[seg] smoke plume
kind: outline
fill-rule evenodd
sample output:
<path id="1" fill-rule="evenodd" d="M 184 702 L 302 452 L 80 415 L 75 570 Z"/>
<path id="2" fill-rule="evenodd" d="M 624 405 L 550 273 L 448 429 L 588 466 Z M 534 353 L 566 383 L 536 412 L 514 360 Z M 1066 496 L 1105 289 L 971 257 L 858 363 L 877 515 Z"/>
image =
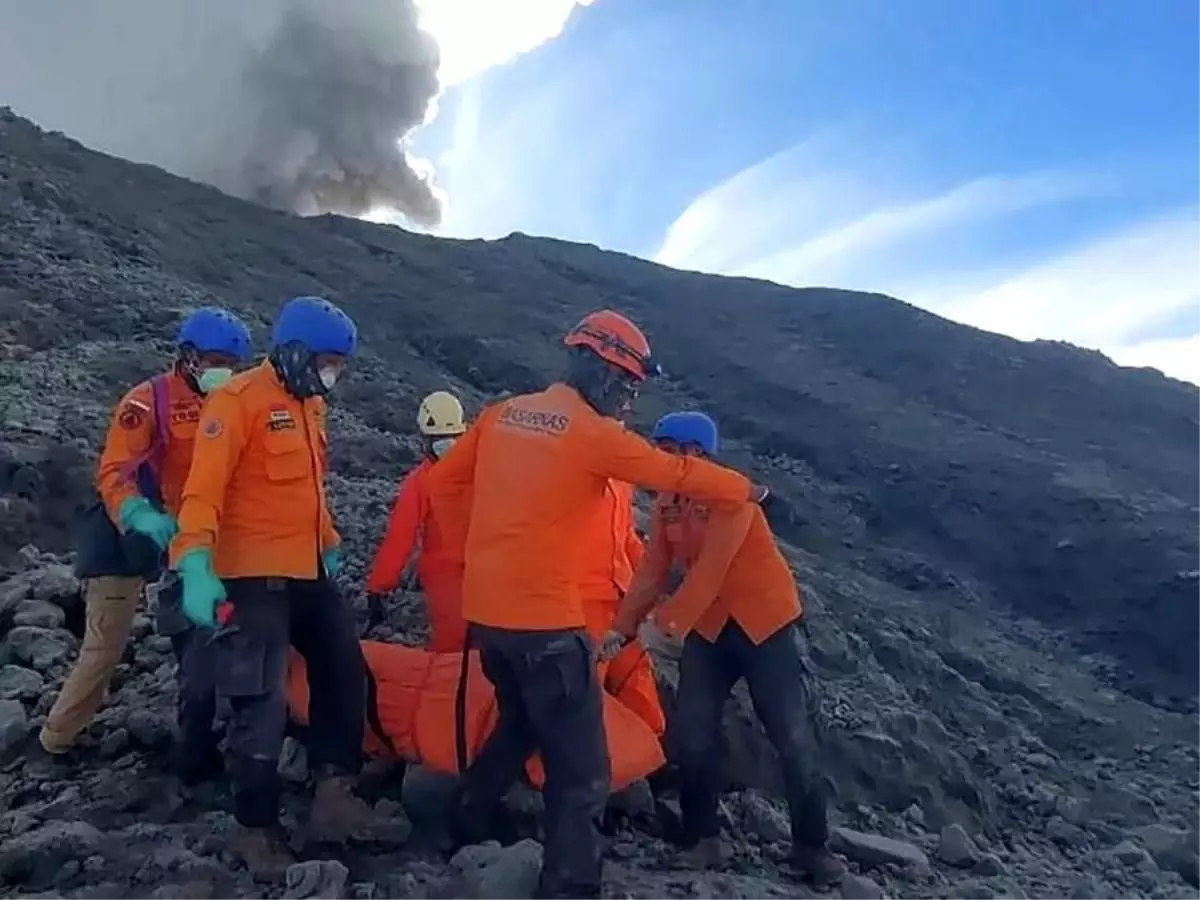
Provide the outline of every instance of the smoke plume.
<path id="1" fill-rule="evenodd" d="M 47 127 L 58 129 L 106 151 L 152 163 L 261 203 L 305 215 L 334 212 L 357 217 L 377 207 L 393 208 L 415 223 L 432 227 L 441 220 L 442 197 L 429 166 L 407 154 L 407 138 L 427 119 L 438 91 L 438 48 L 430 35 L 420 30 L 414 0 L 106 0 L 102 3 L 80 3 L 75 0 L 17 0 L 5 6 L 0 37 L 0 100 Z"/>

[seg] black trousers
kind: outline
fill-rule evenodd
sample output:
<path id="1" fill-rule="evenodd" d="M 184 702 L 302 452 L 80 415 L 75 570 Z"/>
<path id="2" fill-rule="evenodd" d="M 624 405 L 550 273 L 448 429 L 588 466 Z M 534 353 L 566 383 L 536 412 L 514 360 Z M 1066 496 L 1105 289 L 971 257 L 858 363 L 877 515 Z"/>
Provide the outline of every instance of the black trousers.
<path id="1" fill-rule="evenodd" d="M 194 628 L 188 631 L 170 636 L 177 663 L 178 693 L 177 716 L 181 739 L 177 764 L 180 777 L 186 783 L 195 782 L 218 770 L 221 763 L 219 749 L 219 733 L 214 730 L 216 715 L 216 655 L 210 631 Z"/>
<path id="2" fill-rule="evenodd" d="M 291 645 L 305 658 L 310 695 L 307 749 L 312 768 L 352 775 L 361 769 L 366 689 L 366 670 L 352 612 L 331 581 L 325 578 L 310 581 L 272 578 L 226 579 L 225 583 L 233 617 L 214 634 L 217 696 L 230 707 L 227 729 L 237 822 L 247 827 L 269 827 L 277 824 L 280 788 L 277 766 L 287 723 L 286 672 L 288 650 Z"/>
<path id="3" fill-rule="evenodd" d="M 219 735 L 214 729 L 216 715 L 215 648 L 211 640 L 214 632 L 194 627 L 182 612 L 182 582 L 171 572 L 159 590 L 156 624 L 159 633 L 169 637 L 177 664 L 177 717 L 181 738 L 177 761 L 178 774 L 185 783 L 193 783 L 219 771 L 221 764 L 219 749 Z"/>
<path id="4" fill-rule="evenodd" d="M 464 803 L 467 811 L 475 809 L 487 817 L 518 778 L 528 757 L 539 751 L 544 765 L 545 839 L 543 869 L 538 891 L 540 897 L 600 897 L 602 840 L 598 826 L 609 794 L 611 770 L 604 730 L 601 692 L 589 639 L 584 629 L 536 632 L 512 631 L 473 625 L 470 640 L 480 651 L 483 671 L 494 687 L 498 706 L 498 725 L 464 776 Z"/>
<path id="5" fill-rule="evenodd" d="M 781 764 L 791 822 L 793 844 L 798 848 L 823 847 L 828 837 L 826 801 L 814 774 L 809 674 L 797 642 L 796 625 L 788 625 L 756 646 L 732 620 L 712 643 L 693 631 L 684 641 L 676 703 L 681 779 L 681 808 L 685 838 L 689 843 L 719 835 L 718 805 L 723 783 L 721 743 L 723 707 L 735 683 L 745 677 L 753 707 L 778 755 Z"/>

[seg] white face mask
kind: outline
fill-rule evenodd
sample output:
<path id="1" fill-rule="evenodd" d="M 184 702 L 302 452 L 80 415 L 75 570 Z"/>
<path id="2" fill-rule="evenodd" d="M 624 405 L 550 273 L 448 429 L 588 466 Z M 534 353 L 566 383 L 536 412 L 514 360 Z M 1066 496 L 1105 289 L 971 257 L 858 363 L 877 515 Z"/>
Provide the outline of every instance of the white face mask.
<path id="1" fill-rule="evenodd" d="M 445 455 L 456 442 L 456 438 L 451 437 L 433 440 L 430 444 L 430 449 L 434 456 L 439 459 Z"/>
<path id="2" fill-rule="evenodd" d="M 212 367 L 204 370 L 197 379 L 197 385 L 202 393 L 207 394 L 229 381 L 233 374 L 232 368 L 222 368 Z"/>
<path id="3" fill-rule="evenodd" d="M 327 368 L 319 369 L 319 378 L 323 386 L 327 391 L 332 389 L 336 383 L 340 375 L 340 370 L 336 368 Z"/>

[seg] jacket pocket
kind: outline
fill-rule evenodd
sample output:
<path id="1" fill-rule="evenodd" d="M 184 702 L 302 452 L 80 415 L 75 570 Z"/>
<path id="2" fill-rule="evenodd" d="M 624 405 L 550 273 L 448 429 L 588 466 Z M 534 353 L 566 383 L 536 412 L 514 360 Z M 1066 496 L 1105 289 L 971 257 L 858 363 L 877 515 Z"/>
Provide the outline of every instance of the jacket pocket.
<path id="1" fill-rule="evenodd" d="M 219 694 L 229 698 L 243 698 L 264 696 L 270 688 L 267 675 L 270 648 L 268 642 L 235 627 L 219 630 L 215 638 L 216 684 Z"/>
<path id="2" fill-rule="evenodd" d="M 312 465 L 308 446 L 302 437 L 295 433 L 268 436 L 264 443 L 265 456 L 264 467 L 267 479 L 272 482 L 283 483 L 311 479 Z"/>

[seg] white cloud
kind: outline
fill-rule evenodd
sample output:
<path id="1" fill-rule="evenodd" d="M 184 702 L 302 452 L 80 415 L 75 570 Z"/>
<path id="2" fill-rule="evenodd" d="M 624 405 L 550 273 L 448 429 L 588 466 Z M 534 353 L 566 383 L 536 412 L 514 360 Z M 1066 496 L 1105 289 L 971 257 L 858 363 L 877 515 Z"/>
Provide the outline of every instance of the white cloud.
<path id="1" fill-rule="evenodd" d="M 560 35 L 575 7 L 591 5 L 594 0 L 417 0 L 422 27 L 438 40 L 441 56 L 439 76 L 444 86 L 457 85 L 490 68 L 502 65 Z"/>
<path id="2" fill-rule="evenodd" d="M 1116 362 L 1122 365 L 1155 368 L 1172 377 L 1200 385 L 1200 333 L 1185 338 L 1148 341 L 1114 350 L 1111 355 Z"/>
<path id="3" fill-rule="evenodd" d="M 862 205 L 873 192 L 855 173 L 833 173 L 820 170 L 820 161 L 835 151 L 839 142 L 837 132 L 827 131 L 744 169 L 698 196 L 668 228 L 654 259 L 664 265 L 698 271 L 730 273 L 754 259 L 779 251 L 798 234 L 808 234 L 820 228 L 839 207 Z"/>
<path id="4" fill-rule="evenodd" d="M 1094 194 L 1101 186 L 1097 179 L 1079 174 L 1048 172 L 1014 176 L 987 176 L 954 187 L 942 193 L 869 211 L 846 224 L 814 235 L 779 253 L 756 260 L 741 268 L 738 274 L 792 283 L 819 273 L 825 278 L 839 275 L 862 261 L 864 254 L 898 243 L 916 241 L 960 225 L 975 224 L 991 219 Z"/>
<path id="5" fill-rule="evenodd" d="M 958 320 L 1022 338 L 1045 337 L 1081 341 L 1091 346 L 1113 346 L 1145 324 L 1200 301 L 1200 221 L 1195 210 L 1189 209 L 1134 224 L 1012 275 L 980 292 L 947 306 L 947 313 Z"/>
<path id="6" fill-rule="evenodd" d="M 697 197 L 669 227 L 655 258 L 658 262 L 680 268 L 764 278 L 787 284 L 835 283 L 844 287 L 886 290 L 886 282 L 872 283 L 872 252 L 922 240 L 948 229 L 1101 193 L 1109 188 L 1103 179 L 1079 172 L 1046 172 L 982 177 L 932 192 L 906 189 L 893 174 L 862 158 L 855 166 L 847 156 L 845 135 L 832 130 L 743 170 Z"/>
<path id="7" fill-rule="evenodd" d="M 1138 336 L 1200 304 L 1200 211 L 1190 207 L 1136 221 L 1063 250 L 1011 237 L 1001 241 L 990 228 L 1018 215 L 1034 216 L 1073 201 L 1117 195 L 1117 179 L 1079 172 L 1042 172 L 977 177 L 936 191 L 916 192 L 874 162 L 868 167 L 830 149 L 837 143 L 823 140 L 804 144 L 751 166 L 697 197 L 669 227 L 655 260 L 679 268 L 763 278 L 797 286 L 820 284 L 887 292 L 964 323 L 1024 339 L 1058 339 L 1101 350 L 1123 365 L 1151 365 L 1171 375 L 1200 383 L 1200 338 L 1184 335 L 1144 339 Z M 946 245 L 967 235 L 991 257 L 982 265 L 962 265 Z M 1039 254 L 1032 262 L 1013 263 L 1013 255 Z"/>
<path id="8" fill-rule="evenodd" d="M 1199 348 L 1194 335 L 1144 341 L 1136 338 L 1145 327 L 1200 306 L 1200 210 L 1188 207 L 1132 224 L 1028 268 L 1010 274 L 979 290 L 949 301 L 941 311 L 953 319 L 1020 338 L 1054 338 L 1100 349 L 1124 365 L 1153 365 L 1171 375 L 1200 383 L 1200 362 L 1194 352 Z"/>

